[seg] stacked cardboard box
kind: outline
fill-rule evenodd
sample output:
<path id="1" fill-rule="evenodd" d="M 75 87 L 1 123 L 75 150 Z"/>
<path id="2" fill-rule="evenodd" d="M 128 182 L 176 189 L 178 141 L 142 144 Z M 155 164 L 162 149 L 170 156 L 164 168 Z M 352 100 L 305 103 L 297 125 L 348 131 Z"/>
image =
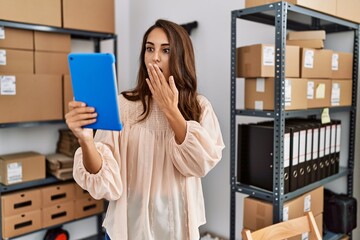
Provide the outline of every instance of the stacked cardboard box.
<path id="1" fill-rule="evenodd" d="M 32 190 L 27 190 L 9 194 L 1 196 L 2 222 L 2 238 L 5 239 L 18 235 L 37 230 L 42 227 L 41 212 L 41 193 L 39 189 L 34 189 Z"/>
<path id="2" fill-rule="evenodd" d="M 298 110 L 310 108 L 322 108 L 334 106 L 351 106 L 352 94 L 352 53 L 338 52 L 326 49 L 305 47 L 301 42 L 298 43 L 294 42 L 294 46 L 287 45 L 285 53 L 285 91 L 285 110 Z M 274 110 L 275 68 L 275 50 L 273 45 L 269 44 L 257 44 L 237 48 L 237 76 L 245 78 L 245 109 L 266 110 Z M 303 31 L 301 32 L 289 32 L 288 38 L 297 41 L 309 41 L 308 46 L 317 47 L 310 41 L 321 41 L 322 46 L 325 39 L 325 31 Z"/>
<path id="3" fill-rule="evenodd" d="M 76 184 L 74 185 L 75 189 L 75 218 L 78 219 L 100 213 L 104 211 L 104 200 L 97 200 L 93 199 L 87 191 L 82 189 L 79 185 Z"/>
<path id="4" fill-rule="evenodd" d="M 56 152 L 59 153 L 63 154 L 67 156 L 72 157 L 74 156 L 75 152 L 79 147 L 79 144 L 76 137 L 75 136 L 69 129 L 60 129 L 59 132 L 59 139 L 57 144 L 57 148 Z"/>
<path id="5" fill-rule="evenodd" d="M 324 198 L 324 187 L 319 187 L 302 195 L 291 200 L 285 202 L 283 208 L 283 221 L 289 220 L 303 216 L 305 212 L 312 211 L 321 235 L 322 233 L 323 220 Z M 273 206 L 271 202 L 269 202 L 250 197 L 244 198 L 244 204 L 243 227 L 253 231 L 266 227 L 273 224 Z M 292 238 L 290 240 L 304 239 L 305 235 Z"/>
<path id="6" fill-rule="evenodd" d="M 73 157 L 70 157 L 64 154 L 58 153 L 53 153 L 55 154 L 50 154 L 46 156 L 47 164 L 47 171 L 54 176 L 60 180 L 66 180 L 71 179 L 73 178 L 72 174 L 73 168 Z"/>
<path id="7" fill-rule="evenodd" d="M 0 107 L 6 114 L 0 115 L 0 123 L 24 122 L 31 121 L 58 120 L 63 119 L 62 80 L 62 74 L 69 74 L 67 63 L 67 53 L 70 52 L 70 35 L 49 33 L 3 27 L 0 30 Z"/>
<path id="8" fill-rule="evenodd" d="M 309 48 L 320 49 L 324 48 L 324 42 L 326 38 L 326 32 L 323 30 L 315 30 L 313 31 L 299 31 L 289 32 L 287 35 L 287 39 L 286 44 L 289 45 L 293 45 L 298 46 L 304 48 Z"/>
<path id="9" fill-rule="evenodd" d="M 35 180 L 44 179 L 46 174 L 45 167 L 45 156 L 39 153 L 35 152 L 20 152 L 18 153 L 8 154 L 4 155 L 0 155 L 0 183 L 5 185 L 9 185 L 31 181 Z"/>
<path id="10" fill-rule="evenodd" d="M 360 2 L 357 0 L 327 0 L 325 5 L 323 0 L 287 0 L 287 2 L 317 11 L 348 20 L 353 22 L 360 23 L 360 17 L 358 13 L 358 9 L 360 8 Z M 245 7 L 253 7 L 261 5 L 268 4 L 276 2 L 280 2 L 277 0 L 245 0 Z"/>

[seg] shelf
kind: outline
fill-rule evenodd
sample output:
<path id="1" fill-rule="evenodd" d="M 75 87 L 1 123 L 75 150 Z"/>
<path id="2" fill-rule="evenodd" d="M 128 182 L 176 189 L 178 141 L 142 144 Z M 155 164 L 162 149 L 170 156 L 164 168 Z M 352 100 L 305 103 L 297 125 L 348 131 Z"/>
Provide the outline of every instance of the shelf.
<path id="1" fill-rule="evenodd" d="M 328 33 L 337 32 L 348 31 L 359 28 L 359 24 L 355 23 L 322 13 L 318 12 L 314 10 L 304 8 L 290 4 L 288 4 L 287 21 L 287 29 L 299 31 L 313 30 L 315 29 L 319 30 L 320 29 L 324 30 Z M 237 15 L 237 17 L 243 19 L 265 24 L 275 26 L 275 4 L 281 4 L 281 2 L 280 2 L 244 9 L 234 11 Z"/>
<path id="2" fill-rule="evenodd" d="M 112 33 L 107 33 L 95 32 L 79 30 L 60 28 L 61 27 L 56 27 L 41 25 L 32 24 L 16 22 L 0 20 L 0 26 L 16 28 L 29 30 L 60 33 L 69 34 L 73 37 L 76 38 L 90 39 L 94 38 L 105 39 L 112 39 L 116 37 L 116 35 Z"/>
<path id="3" fill-rule="evenodd" d="M 337 179 L 348 175 L 353 173 L 348 170 L 348 169 L 344 167 L 340 167 L 339 173 L 328 177 L 303 187 L 302 188 L 292 192 L 283 195 L 283 200 L 285 201 L 290 200 L 321 186 Z M 267 190 L 244 184 L 240 183 L 236 183 L 236 191 L 240 193 L 246 194 L 254 197 L 268 201 L 273 201 L 274 196 L 272 192 Z"/>
<path id="4" fill-rule="evenodd" d="M 52 176 L 48 176 L 44 179 L 41 179 L 27 182 L 15 184 L 13 185 L 6 185 L 0 184 L 0 195 L 11 192 L 25 189 L 30 188 L 38 187 L 56 183 L 62 183 L 71 181 L 73 180 L 68 180 L 66 181 L 60 180 Z"/>
<path id="5" fill-rule="evenodd" d="M 251 110 L 247 110 L 237 109 L 235 112 L 236 115 L 244 116 L 263 117 L 270 118 L 274 118 L 275 116 L 275 112 L 273 111 L 269 111 Z M 322 113 L 325 108 L 321 108 L 319 109 L 311 109 L 303 110 L 289 111 L 285 111 L 285 118 L 296 117 L 301 117 L 313 115 L 318 115 L 322 114 Z M 350 106 L 346 106 L 348 107 L 332 107 L 327 109 L 329 109 L 329 113 L 346 112 L 350 112 L 350 111 L 354 110 L 354 108 Z"/>
<path id="6" fill-rule="evenodd" d="M 7 123 L 0 123 L 0 129 L 3 128 L 9 128 L 26 127 L 30 127 L 43 126 L 53 124 L 63 124 L 66 122 L 63 120 L 50 120 L 48 121 L 39 121 L 25 122 Z"/>

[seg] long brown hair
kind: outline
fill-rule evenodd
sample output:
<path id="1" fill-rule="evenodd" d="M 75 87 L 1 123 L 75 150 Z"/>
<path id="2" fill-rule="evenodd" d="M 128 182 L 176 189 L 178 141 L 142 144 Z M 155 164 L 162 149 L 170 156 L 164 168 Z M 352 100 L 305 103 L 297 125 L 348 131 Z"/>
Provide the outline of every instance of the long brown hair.
<path id="1" fill-rule="evenodd" d="M 166 33 L 170 46 L 170 51 L 169 66 L 171 75 L 174 77 L 175 83 L 179 93 L 178 108 L 186 120 L 194 120 L 199 122 L 201 112 L 201 108 L 197 100 L 197 80 L 195 66 L 195 61 L 194 52 L 191 40 L 185 29 L 181 26 L 175 23 L 162 19 L 158 19 L 145 33 L 143 37 L 142 47 L 139 59 L 140 64 L 139 67 L 137 79 L 137 86 L 132 90 L 122 92 L 125 98 L 131 101 L 136 101 L 141 100 L 144 109 L 140 121 L 144 120 L 149 115 L 152 98 L 150 90 L 145 80 L 148 76 L 147 72 L 147 68 L 144 61 L 145 47 L 148 36 L 153 29 L 160 28 Z"/>

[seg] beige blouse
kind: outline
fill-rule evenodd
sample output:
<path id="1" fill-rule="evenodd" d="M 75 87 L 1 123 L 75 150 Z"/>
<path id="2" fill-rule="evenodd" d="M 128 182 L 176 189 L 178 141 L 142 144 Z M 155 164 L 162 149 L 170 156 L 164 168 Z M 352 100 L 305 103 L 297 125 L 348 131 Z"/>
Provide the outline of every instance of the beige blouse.
<path id="1" fill-rule="evenodd" d="M 224 145 L 218 120 L 208 100 L 203 96 L 198 97 L 202 110 L 200 122 L 192 121 L 187 121 L 187 130 L 184 142 L 180 145 L 176 143 L 173 132 L 165 116 L 154 102 L 152 105 L 152 109 L 147 119 L 141 122 L 136 122 L 143 110 L 141 102 L 130 102 L 120 95 L 119 99 L 123 128 L 122 132 L 112 131 L 97 131 L 95 138 L 96 147 L 103 160 L 102 167 L 98 173 L 92 175 L 83 167 L 81 147 L 75 154 L 73 173 L 75 181 L 96 199 L 106 198 L 110 203 L 103 224 L 111 240 L 199 240 L 199 234 L 198 227 L 206 222 L 202 187 L 200 178 L 206 175 L 221 159 Z"/>

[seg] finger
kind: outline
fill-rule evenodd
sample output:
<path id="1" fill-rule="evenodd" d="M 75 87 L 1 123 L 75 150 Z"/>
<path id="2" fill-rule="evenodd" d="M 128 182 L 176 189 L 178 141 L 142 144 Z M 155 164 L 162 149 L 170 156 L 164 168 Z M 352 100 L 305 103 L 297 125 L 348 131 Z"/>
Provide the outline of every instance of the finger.
<path id="1" fill-rule="evenodd" d="M 69 109 L 70 108 L 81 107 L 83 107 L 87 105 L 83 102 L 72 100 L 74 101 L 70 101 L 68 104 Z"/>
<path id="2" fill-rule="evenodd" d="M 160 86 L 161 86 L 161 82 L 157 73 L 154 66 L 155 65 L 149 64 L 149 69 L 151 73 L 152 78 L 150 78 L 151 82 L 153 83 L 153 87 Z"/>
<path id="3" fill-rule="evenodd" d="M 152 71 L 151 72 L 152 65 L 153 64 L 149 63 L 147 69 L 149 77 L 149 78 L 151 81 L 154 77 Z"/>
<path id="4" fill-rule="evenodd" d="M 170 76 L 169 79 L 169 84 L 171 89 L 173 93 L 177 95 L 178 93 L 177 87 L 176 86 L 175 81 L 173 76 Z"/>
<path id="5" fill-rule="evenodd" d="M 159 79 L 161 84 L 165 83 L 166 81 L 165 77 L 159 66 L 156 64 L 155 63 L 154 68 L 156 73 Z"/>

